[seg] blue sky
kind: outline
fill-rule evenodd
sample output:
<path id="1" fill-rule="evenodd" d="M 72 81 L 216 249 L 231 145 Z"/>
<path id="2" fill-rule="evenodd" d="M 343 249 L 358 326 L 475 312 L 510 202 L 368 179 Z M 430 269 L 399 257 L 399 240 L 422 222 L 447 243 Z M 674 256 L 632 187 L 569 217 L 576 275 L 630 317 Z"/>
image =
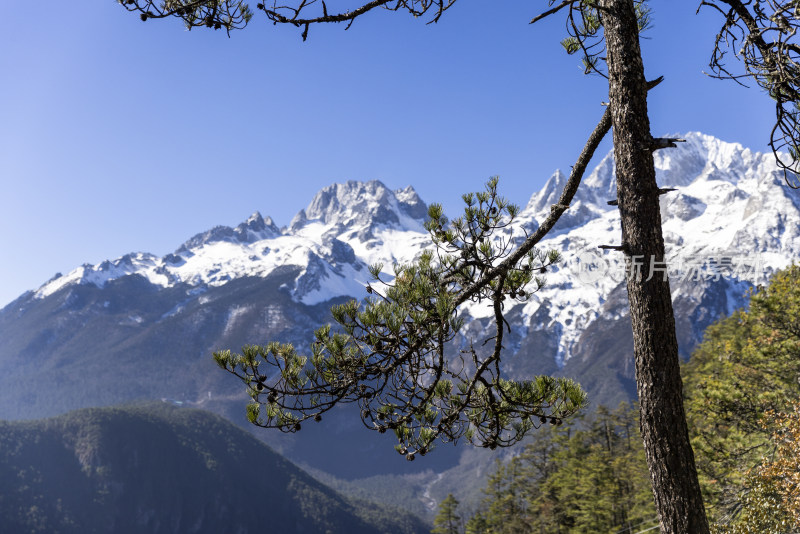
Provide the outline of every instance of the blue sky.
<path id="1" fill-rule="evenodd" d="M 165 255 L 194 234 L 219 224 L 236 225 L 257 210 L 283 225 L 322 187 L 339 181 L 379 179 L 394 189 L 412 184 L 427 202 L 440 201 L 449 213 L 457 213 L 462 192 L 480 189 L 488 177 L 500 174 L 503 194 L 522 205 L 557 168 L 568 170 L 603 111 L 608 89 L 602 78 L 583 75 L 577 58 L 567 56 L 558 44 L 565 31 L 561 15 L 530 27 L 529 19 L 548 6 L 545 0 L 496 0 L 492 3 L 461 0 L 433 26 L 400 13 L 379 12 L 362 18 L 347 31 L 341 26 L 313 28 L 305 44 L 294 27 L 275 27 L 256 16 L 248 28 L 227 38 L 223 32 L 184 30 L 179 20 L 142 22 L 111 0 L 88 2 L 9 3 L 0 19 L 0 190 L 0 307 L 57 273 L 138 250 Z M 704 76 L 720 16 L 709 10 L 695 16 L 698 0 L 652 0 L 654 24 L 643 42 L 645 68 L 650 79 L 663 74 L 667 80 L 650 95 L 653 135 L 699 130 L 764 152 L 774 109 L 764 93 Z"/>

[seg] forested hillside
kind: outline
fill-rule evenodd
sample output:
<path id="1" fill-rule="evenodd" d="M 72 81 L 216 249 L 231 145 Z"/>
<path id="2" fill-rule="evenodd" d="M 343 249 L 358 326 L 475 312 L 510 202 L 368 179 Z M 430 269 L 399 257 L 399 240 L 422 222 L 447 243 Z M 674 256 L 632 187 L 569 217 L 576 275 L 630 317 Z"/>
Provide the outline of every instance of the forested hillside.
<path id="1" fill-rule="evenodd" d="M 705 501 L 711 517 L 731 528 L 730 532 L 795 532 L 800 530 L 800 486 L 796 477 L 800 469 L 800 456 L 794 455 L 784 467 L 794 471 L 794 480 L 788 479 L 785 483 L 764 476 L 781 456 L 781 451 L 791 450 L 799 445 L 795 415 L 800 397 L 800 266 L 794 265 L 774 276 L 768 285 L 752 295 L 748 309 L 738 311 L 708 329 L 704 340 L 684 369 L 687 413 L 693 434 L 693 443 Z"/>
<path id="2" fill-rule="evenodd" d="M 0 422 L 0 529 L 4 534 L 29 533 L 202 533 L 217 534 L 225 532 L 252 533 L 426 533 L 426 524 L 408 513 L 368 503 L 350 500 L 321 484 L 248 433 L 211 413 L 159 403 L 131 407 L 78 410 L 55 418 L 24 422 Z"/>
<path id="3" fill-rule="evenodd" d="M 569 424 L 545 427 L 535 434 L 534 441 L 508 463 L 499 462 L 484 491 L 485 497 L 477 512 L 465 520 L 466 532 L 505 534 L 579 532 L 633 532 L 658 524 L 635 409 L 623 404 L 612 412 L 601 406 L 592 416 L 573 418 Z"/>

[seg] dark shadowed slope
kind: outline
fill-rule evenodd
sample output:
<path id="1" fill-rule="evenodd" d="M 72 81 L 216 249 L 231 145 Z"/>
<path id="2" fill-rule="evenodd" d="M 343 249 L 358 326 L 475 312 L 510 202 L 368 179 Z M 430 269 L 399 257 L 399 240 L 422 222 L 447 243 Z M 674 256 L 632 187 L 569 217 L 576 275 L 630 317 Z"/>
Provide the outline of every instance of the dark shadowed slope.
<path id="1" fill-rule="evenodd" d="M 81 409 L 52 419 L 0 423 L 0 524 L 4 533 L 249 533 L 421 533 L 429 530 L 422 521 L 406 513 L 348 499 L 320 483 L 243 430 L 208 412 L 157 403 L 123 408 Z"/>

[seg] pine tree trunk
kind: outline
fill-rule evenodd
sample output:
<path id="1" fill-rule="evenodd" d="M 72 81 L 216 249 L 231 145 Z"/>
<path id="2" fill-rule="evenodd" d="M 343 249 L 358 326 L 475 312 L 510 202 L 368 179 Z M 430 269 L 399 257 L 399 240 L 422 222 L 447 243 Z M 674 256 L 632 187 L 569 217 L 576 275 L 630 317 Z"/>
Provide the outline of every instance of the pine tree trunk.
<path id="1" fill-rule="evenodd" d="M 684 411 L 676 334 L 669 282 L 658 271 L 648 280 L 650 262 L 664 260 L 664 247 L 659 206 L 659 195 L 652 155 L 651 138 L 646 99 L 647 91 L 638 36 L 638 29 L 633 0 L 601 0 L 600 4 L 606 42 L 609 77 L 609 92 L 623 246 L 628 261 L 640 259 L 642 276 L 629 276 L 627 283 L 633 332 L 636 376 L 641 415 L 640 425 L 662 533 L 704 534 L 709 532 L 701 495 Z"/>

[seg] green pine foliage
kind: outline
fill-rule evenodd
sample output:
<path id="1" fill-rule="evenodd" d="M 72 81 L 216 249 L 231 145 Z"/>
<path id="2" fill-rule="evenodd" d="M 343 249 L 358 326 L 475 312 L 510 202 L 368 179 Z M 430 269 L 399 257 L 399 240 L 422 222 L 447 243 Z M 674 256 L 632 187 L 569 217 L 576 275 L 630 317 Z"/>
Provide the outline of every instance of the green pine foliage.
<path id="1" fill-rule="evenodd" d="M 573 533 L 606 533 L 641 530 L 656 524 L 656 516 L 641 439 L 639 435 L 636 411 L 623 404 L 613 412 L 601 407 L 591 419 L 576 420 L 570 425 L 546 427 L 536 434 L 534 441 L 526 446 L 522 453 L 507 463 L 499 463 L 486 488 L 482 509 L 466 522 L 466 532 L 473 534 L 518 534 L 546 532 Z"/>
<path id="2" fill-rule="evenodd" d="M 472 443 L 492 449 L 517 444 L 529 431 L 548 422 L 557 423 L 586 406 L 586 393 L 571 379 L 543 375 L 517 381 L 502 377 L 500 362 L 509 325 L 504 313 L 508 301 L 524 302 L 545 284 L 544 274 L 561 259 L 557 250 L 547 252 L 534 248 L 542 235 L 533 234 L 518 246 L 504 235 L 515 223 L 520 210 L 498 194 L 497 176 L 488 181 L 485 191 L 463 195 L 464 215 L 451 221 L 444 216 L 441 205 L 430 205 L 426 225 L 434 245 L 409 264 L 395 264 L 389 277 L 380 263 L 370 267 L 372 282 L 365 287 L 370 296 L 361 303 L 355 300 L 331 307 L 334 324 L 317 329 L 308 355 L 299 354 L 293 345 L 279 342 L 244 346 L 240 355 L 227 350 L 213 353 L 218 366 L 242 380 L 252 401 L 246 408 L 247 419 L 255 425 L 297 433 L 306 421 L 318 421 L 337 404 L 358 403 L 363 425 L 380 433 L 394 433 L 398 442 L 394 449 L 411 461 L 430 452 L 438 441 L 453 442 L 463 438 Z M 458 308 L 468 302 L 491 304 L 494 313 L 492 335 L 457 348 L 457 336 L 464 323 Z"/>
<path id="3" fill-rule="evenodd" d="M 741 511 L 735 520 L 720 528 L 720 534 L 748 534 L 800 532 L 800 401 L 794 405 L 792 413 L 772 414 L 767 415 L 778 429 L 772 436 L 772 442 L 775 448 L 774 452 L 763 459 L 758 468 L 749 471 L 745 481 Z"/>
<path id="4" fill-rule="evenodd" d="M 462 522 L 461 518 L 456 512 L 459 503 L 452 494 L 450 494 L 439 504 L 439 511 L 434 520 L 434 527 L 431 531 L 431 534 L 461 534 L 462 530 Z"/>
<path id="5" fill-rule="evenodd" d="M 738 311 L 708 329 L 704 340 L 684 368 L 687 414 L 706 504 L 712 518 L 722 525 L 730 525 L 742 519 L 742 510 L 754 501 L 747 488 L 746 480 L 750 471 L 758 467 L 764 457 L 771 455 L 774 445 L 771 436 L 777 430 L 775 413 L 787 413 L 800 396 L 800 267 L 796 265 L 774 275 L 768 287 L 758 289 L 751 297 L 749 309 Z"/>
<path id="6" fill-rule="evenodd" d="M 600 69 L 605 51 L 601 19 L 597 2 L 593 0 L 583 0 L 568 11 L 567 20 L 567 28 L 568 36 L 561 41 L 561 45 L 569 55 L 580 53 L 585 74 L 596 73 L 601 73 Z M 638 28 L 640 33 L 650 28 L 652 23 L 651 10 L 647 0 L 634 0 L 634 6 L 638 22 Z"/>

